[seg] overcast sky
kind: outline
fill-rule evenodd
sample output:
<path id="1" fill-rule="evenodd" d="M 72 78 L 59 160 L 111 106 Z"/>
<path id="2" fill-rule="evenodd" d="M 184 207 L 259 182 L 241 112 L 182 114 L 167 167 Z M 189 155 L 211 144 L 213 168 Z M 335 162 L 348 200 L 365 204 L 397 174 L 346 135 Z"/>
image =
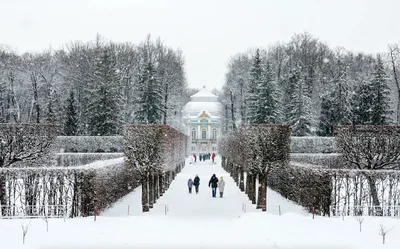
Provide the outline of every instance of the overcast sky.
<path id="1" fill-rule="evenodd" d="M 400 41 L 400 0 L 241 0 L 117 0 L 0 0 L 0 43 L 8 45 L 19 52 L 32 51 L 40 51 L 49 47 L 58 48 L 67 42 L 73 40 L 92 41 L 97 33 L 113 41 L 128 41 L 138 44 L 149 32 L 154 38 L 160 36 L 165 44 L 182 50 L 185 56 L 189 87 L 201 87 L 205 83 L 208 88 L 223 86 L 226 69 L 226 64 L 230 57 L 236 53 L 245 51 L 249 48 L 258 46 L 267 47 L 279 41 L 288 41 L 293 34 L 306 31 L 333 47 L 341 46 L 354 51 L 363 51 L 373 53 L 386 51 L 387 44 Z"/>

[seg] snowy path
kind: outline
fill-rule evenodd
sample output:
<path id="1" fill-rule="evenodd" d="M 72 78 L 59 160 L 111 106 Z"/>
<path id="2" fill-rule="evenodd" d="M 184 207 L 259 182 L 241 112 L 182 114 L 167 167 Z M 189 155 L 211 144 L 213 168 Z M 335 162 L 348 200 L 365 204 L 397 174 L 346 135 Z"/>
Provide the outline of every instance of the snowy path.
<path id="1" fill-rule="evenodd" d="M 165 215 L 165 209 L 167 206 L 167 216 L 194 217 L 219 217 L 232 218 L 240 216 L 243 212 L 243 205 L 246 205 L 246 212 L 260 212 L 260 210 L 256 210 L 254 205 L 251 204 L 244 192 L 241 192 L 227 172 L 220 166 L 220 158 L 216 157 L 216 164 L 212 164 L 211 160 L 190 164 L 190 160 L 186 160 L 186 165 L 182 171 L 178 175 L 164 195 L 158 200 L 153 209 L 145 215 Z M 116 216 L 127 216 L 129 208 L 129 216 L 142 215 L 141 208 L 141 187 L 137 187 L 134 191 L 123 198 L 111 208 L 103 212 L 101 216 L 115 217 Z M 267 205 L 268 213 L 273 214 L 279 214 L 280 209 L 281 214 L 290 213 L 295 213 L 305 215 L 309 215 L 299 206 L 285 199 L 272 190 L 268 189 L 267 194 Z M 212 198 L 211 194 L 211 190 L 208 186 L 209 178 L 215 173 L 218 178 L 223 177 L 226 183 L 225 189 L 224 198 Z M 189 178 L 193 179 L 197 173 L 200 178 L 200 190 L 197 195 L 193 189 L 192 195 L 188 193 L 187 182 Z"/>

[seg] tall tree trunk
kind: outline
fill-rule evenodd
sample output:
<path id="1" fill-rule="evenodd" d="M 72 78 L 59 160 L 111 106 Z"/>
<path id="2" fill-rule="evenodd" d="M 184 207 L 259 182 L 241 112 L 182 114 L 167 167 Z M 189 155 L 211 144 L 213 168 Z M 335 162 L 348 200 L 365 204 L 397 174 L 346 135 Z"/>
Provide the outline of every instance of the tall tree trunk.
<path id="1" fill-rule="evenodd" d="M 0 173 L 0 204 L 2 205 L 6 205 L 7 202 L 6 197 L 6 178 L 4 174 L 5 173 Z M 5 215 L 5 211 L 7 211 L 2 209 L 0 211 L 1 212 L 0 214 L 1 216 Z"/>
<path id="2" fill-rule="evenodd" d="M 266 178 L 265 174 L 260 174 L 259 177 L 259 187 L 257 205 L 256 209 L 262 209 L 262 211 L 266 211 Z"/>
<path id="3" fill-rule="evenodd" d="M 367 175 L 367 179 L 369 184 L 370 190 L 370 194 L 372 198 L 373 206 L 375 206 L 374 209 L 376 211 L 375 215 L 378 216 L 382 216 L 382 210 L 380 206 L 380 202 L 378 196 L 378 192 L 376 187 L 376 183 L 375 179 L 372 178 L 374 177 L 368 176 Z"/>
<path id="4" fill-rule="evenodd" d="M 149 173 L 147 172 L 142 175 L 142 211 L 145 212 L 149 212 Z"/>
<path id="5" fill-rule="evenodd" d="M 149 207 L 152 208 L 153 208 L 155 201 L 155 190 L 154 177 L 154 173 L 152 173 L 154 172 L 150 173 L 149 178 Z"/>
<path id="6" fill-rule="evenodd" d="M 159 176 L 159 192 L 160 196 L 163 196 L 165 190 L 164 181 L 164 172 L 161 172 Z"/>
<path id="7" fill-rule="evenodd" d="M 169 87 L 168 83 L 166 84 L 165 84 L 164 101 L 164 111 L 163 124 L 167 124 L 167 119 L 168 103 Z"/>
<path id="8" fill-rule="evenodd" d="M 251 192 L 251 198 L 250 198 L 252 202 L 252 204 L 256 204 L 256 190 L 257 174 L 252 174 L 251 179 L 251 188 L 250 186 Z"/>
<path id="9" fill-rule="evenodd" d="M 242 192 L 245 191 L 244 180 L 244 169 L 241 165 L 240 170 L 240 183 L 239 185 L 240 189 Z"/>
<path id="10" fill-rule="evenodd" d="M 231 90 L 230 89 L 230 93 L 231 109 L 231 119 L 232 123 L 233 131 L 236 131 L 236 124 L 235 111 L 236 113 L 235 106 L 235 101 L 234 96 Z"/>
<path id="11" fill-rule="evenodd" d="M 235 182 L 238 187 L 239 185 L 239 171 L 237 166 L 235 165 L 233 165 L 234 179 Z"/>
<path id="12" fill-rule="evenodd" d="M 245 193 L 250 199 L 249 192 L 250 192 L 249 189 L 251 185 L 250 182 L 251 176 L 249 172 L 246 172 L 246 180 L 245 189 Z"/>
<path id="13" fill-rule="evenodd" d="M 154 176 L 154 203 L 156 203 L 160 196 L 159 179 L 159 173 L 156 173 Z"/>

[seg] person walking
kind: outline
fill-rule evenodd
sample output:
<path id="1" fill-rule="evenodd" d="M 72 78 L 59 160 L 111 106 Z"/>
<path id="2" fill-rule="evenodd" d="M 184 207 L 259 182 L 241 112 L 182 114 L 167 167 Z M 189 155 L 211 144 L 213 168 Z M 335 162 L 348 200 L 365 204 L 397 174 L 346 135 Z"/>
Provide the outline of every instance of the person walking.
<path id="1" fill-rule="evenodd" d="M 218 186 L 218 179 L 214 173 L 209 182 L 209 187 L 213 188 L 212 189 L 212 197 L 216 198 L 216 190 Z"/>
<path id="2" fill-rule="evenodd" d="M 197 161 L 197 157 L 196 153 L 193 154 L 194 160 L 195 163 Z"/>
<path id="3" fill-rule="evenodd" d="M 196 194 L 198 194 L 199 191 L 200 179 L 197 174 L 196 177 L 194 179 L 194 183 L 193 183 L 195 187 Z"/>
<path id="4" fill-rule="evenodd" d="M 222 176 L 221 175 L 218 186 L 220 194 L 220 198 L 223 198 L 224 189 L 225 185 L 225 181 L 224 181 Z"/>
<path id="5" fill-rule="evenodd" d="M 200 162 L 201 162 L 203 158 L 202 154 L 200 154 L 199 157 Z"/>
<path id="6" fill-rule="evenodd" d="M 188 184 L 189 192 L 191 195 L 192 192 L 193 180 L 191 178 L 188 180 Z"/>
<path id="7" fill-rule="evenodd" d="M 214 152 L 212 155 L 212 162 L 214 163 L 215 158 L 216 154 Z"/>

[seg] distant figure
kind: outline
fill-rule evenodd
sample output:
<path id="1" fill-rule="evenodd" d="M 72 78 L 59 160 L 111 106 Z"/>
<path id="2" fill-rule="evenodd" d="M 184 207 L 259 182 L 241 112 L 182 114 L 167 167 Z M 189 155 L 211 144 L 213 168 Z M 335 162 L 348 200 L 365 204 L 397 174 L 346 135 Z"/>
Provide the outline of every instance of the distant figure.
<path id="1" fill-rule="evenodd" d="M 201 163 L 201 160 L 202 162 L 203 157 L 200 153 L 199 159 Z"/>
<path id="2" fill-rule="evenodd" d="M 213 188 L 212 189 L 212 197 L 216 198 L 216 190 L 218 186 L 218 179 L 214 173 L 209 182 L 209 187 Z"/>
<path id="3" fill-rule="evenodd" d="M 214 160 L 216 155 L 214 152 L 212 155 L 212 161 L 214 164 Z"/>
<path id="4" fill-rule="evenodd" d="M 188 180 L 188 184 L 189 192 L 191 195 L 192 192 L 193 180 L 191 178 Z"/>
<path id="5" fill-rule="evenodd" d="M 224 181 L 222 176 L 221 175 L 220 180 L 218 185 L 220 194 L 220 198 L 223 198 L 223 194 L 225 185 L 225 181 Z"/>
<path id="6" fill-rule="evenodd" d="M 194 158 L 195 163 L 197 159 L 197 156 L 195 152 L 193 156 Z"/>
<path id="7" fill-rule="evenodd" d="M 195 187 L 196 194 L 198 194 L 200 182 L 200 179 L 197 174 L 196 177 L 194 179 L 194 183 L 193 184 Z"/>

